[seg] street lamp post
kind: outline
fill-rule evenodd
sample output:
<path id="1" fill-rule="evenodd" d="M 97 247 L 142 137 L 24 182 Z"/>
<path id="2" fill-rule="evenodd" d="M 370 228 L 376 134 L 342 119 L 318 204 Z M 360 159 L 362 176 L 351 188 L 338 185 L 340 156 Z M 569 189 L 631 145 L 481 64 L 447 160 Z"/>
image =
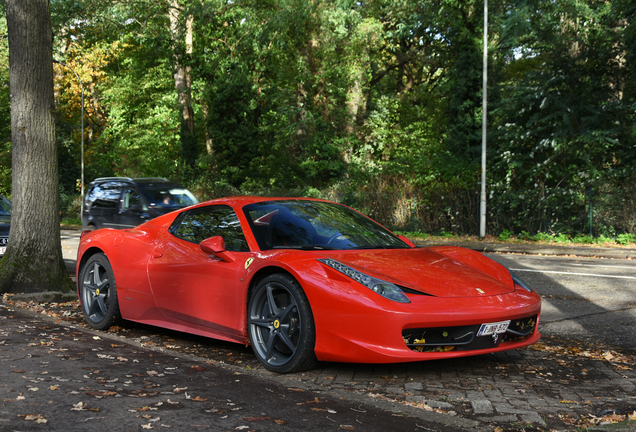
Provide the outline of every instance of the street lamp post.
<path id="1" fill-rule="evenodd" d="M 75 71 L 75 70 L 65 63 L 53 59 L 53 62 L 61 65 L 68 68 L 74 73 L 80 84 L 81 90 L 81 131 L 80 129 L 81 137 L 81 200 L 80 221 L 83 217 L 84 203 L 84 89 L 83 84 L 79 76 Z"/>
<path id="2" fill-rule="evenodd" d="M 481 185 L 480 208 L 480 237 L 485 237 L 486 233 L 486 200 L 487 196 L 486 183 L 486 164 L 487 120 L 487 81 L 488 31 L 488 0 L 484 0 L 484 18 L 483 63 L 483 90 L 482 113 L 482 166 Z"/>

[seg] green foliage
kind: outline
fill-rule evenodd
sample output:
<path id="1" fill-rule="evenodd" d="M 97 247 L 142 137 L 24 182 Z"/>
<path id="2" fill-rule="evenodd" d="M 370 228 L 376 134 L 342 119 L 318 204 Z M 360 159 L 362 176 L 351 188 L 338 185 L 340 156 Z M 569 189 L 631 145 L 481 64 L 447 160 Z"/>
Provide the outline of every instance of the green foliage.
<path id="1" fill-rule="evenodd" d="M 498 238 L 501 241 L 507 241 L 511 239 L 513 237 L 514 233 L 506 229 L 504 229 L 500 234 Z"/>
<path id="2" fill-rule="evenodd" d="M 624 53 L 612 8 L 609 3 L 598 1 L 584 3 L 567 0 L 554 2 L 521 2 L 522 8 L 509 9 L 508 18 L 503 21 L 504 28 L 498 54 L 504 67 L 496 92 L 499 99 L 493 111 L 495 145 L 491 147 L 492 165 L 491 178 L 492 202 L 497 209 L 497 217 L 505 227 L 530 231 L 550 230 L 565 231 L 584 228 L 589 188 L 624 181 L 633 170 L 635 153 L 627 143 L 633 140 L 633 122 L 623 122 L 629 111 L 621 101 L 615 84 L 625 79 L 625 69 L 621 66 Z"/>
<path id="3" fill-rule="evenodd" d="M 624 233 L 617 236 L 616 242 L 621 245 L 628 245 L 634 243 L 636 243 L 636 234 L 635 234 Z"/>
<path id="4" fill-rule="evenodd" d="M 10 102 L 9 79 L 8 44 L 8 39 L 3 36 L 7 35 L 7 27 L 4 9 L 2 9 L 0 16 L 0 115 L 0 194 L 11 196 L 11 125 Z"/>
<path id="5" fill-rule="evenodd" d="M 311 0 L 267 0 L 263 1 L 179 0 L 172 25 L 169 14 L 174 1 L 136 2 L 96 0 L 51 1 L 57 56 L 78 71 L 85 87 L 86 130 L 79 131 L 79 85 L 69 70 L 56 71 L 61 193 L 75 194 L 79 171 L 79 142 L 83 132 L 86 143 L 86 180 L 109 175 L 164 176 L 185 183 L 202 199 L 235 194 L 302 195 L 338 200 L 360 209 L 388 225 L 412 232 L 475 233 L 478 227 L 480 179 L 483 1 L 435 0 L 431 1 L 383 0 L 371 2 Z M 636 234 L 636 27 L 633 1 L 515 0 L 492 3 L 489 13 L 488 230 L 507 242 L 514 239 L 566 242 L 588 231 L 591 210 L 594 235 L 619 240 L 621 233 Z M 10 192 L 10 125 L 8 95 L 8 61 L 5 39 L 0 39 L 0 150 L 0 192 Z M 189 96 L 194 132 L 183 122 L 182 94 Z M 189 87 L 178 93 L 174 74 L 178 66 L 187 71 Z M 185 36 L 191 22 L 193 31 L 191 50 Z"/>

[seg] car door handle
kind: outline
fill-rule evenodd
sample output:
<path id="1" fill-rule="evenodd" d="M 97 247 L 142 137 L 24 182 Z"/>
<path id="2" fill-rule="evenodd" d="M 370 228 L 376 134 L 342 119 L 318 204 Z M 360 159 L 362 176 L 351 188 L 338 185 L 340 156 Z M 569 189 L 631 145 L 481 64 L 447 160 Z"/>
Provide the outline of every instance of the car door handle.
<path id="1" fill-rule="evenodd" d="M 154 250 L 153 253 L 153 258 L 161 258 L 163 255 L 163 251 L 159 250 Z"/>

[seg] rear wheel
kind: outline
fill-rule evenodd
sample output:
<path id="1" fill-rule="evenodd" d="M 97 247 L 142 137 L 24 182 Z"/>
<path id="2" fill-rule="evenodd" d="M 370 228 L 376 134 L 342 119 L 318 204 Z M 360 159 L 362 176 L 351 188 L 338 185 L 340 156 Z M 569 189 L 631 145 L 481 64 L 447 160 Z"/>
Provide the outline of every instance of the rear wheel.
<path id="1" fill-rule="evenodd" d="M 268 370 L 279 373 L 286 373 L 302 371 L 315 367 L 318 362 L 314 353 L 315 339 L 315 326 L 310 306 L 305 294 L 296 280 L 284 274 L 275 274 L 267 277 L 258 284 L 251 297 L 248 308 L 248 329 L 252 348 L 257 358 Z"/>
<path id="2" fill-rule="evenodd" d="M 112 268 L 105 254 L 99 253 L 89 258 L 81 270 L 79 288 L 79 295 L 85 320 L 91 327 L 101 330 L 107 329 L 119 320 L 119 310 L 115 280 Z"/>

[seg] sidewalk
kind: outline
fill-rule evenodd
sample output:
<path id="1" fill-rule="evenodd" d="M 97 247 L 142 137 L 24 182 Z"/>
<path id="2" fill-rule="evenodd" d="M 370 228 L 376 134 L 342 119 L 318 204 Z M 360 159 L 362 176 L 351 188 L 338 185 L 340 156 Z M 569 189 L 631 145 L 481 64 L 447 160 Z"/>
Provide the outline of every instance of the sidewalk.
<path id="1" fill-rule="evenodd" d="M 480 252 L 491 253 L 511 253 L 552 256 L 573 256 L 593 258 L 618 259 L 632 259 L 636 260 L 636 248 L 629 248 L 620 246 L 612 247 L 587 246 L 583 245 L 572 246 L 568 245 L 540 244 L 526 244 L 504 243 L 469 241 L 457 241 L 453 240 L 445 241 L 437 241 L 415 240 L 414 243 L 419 247 L 442 246 L 457 246 L 469 248 Z"/>

